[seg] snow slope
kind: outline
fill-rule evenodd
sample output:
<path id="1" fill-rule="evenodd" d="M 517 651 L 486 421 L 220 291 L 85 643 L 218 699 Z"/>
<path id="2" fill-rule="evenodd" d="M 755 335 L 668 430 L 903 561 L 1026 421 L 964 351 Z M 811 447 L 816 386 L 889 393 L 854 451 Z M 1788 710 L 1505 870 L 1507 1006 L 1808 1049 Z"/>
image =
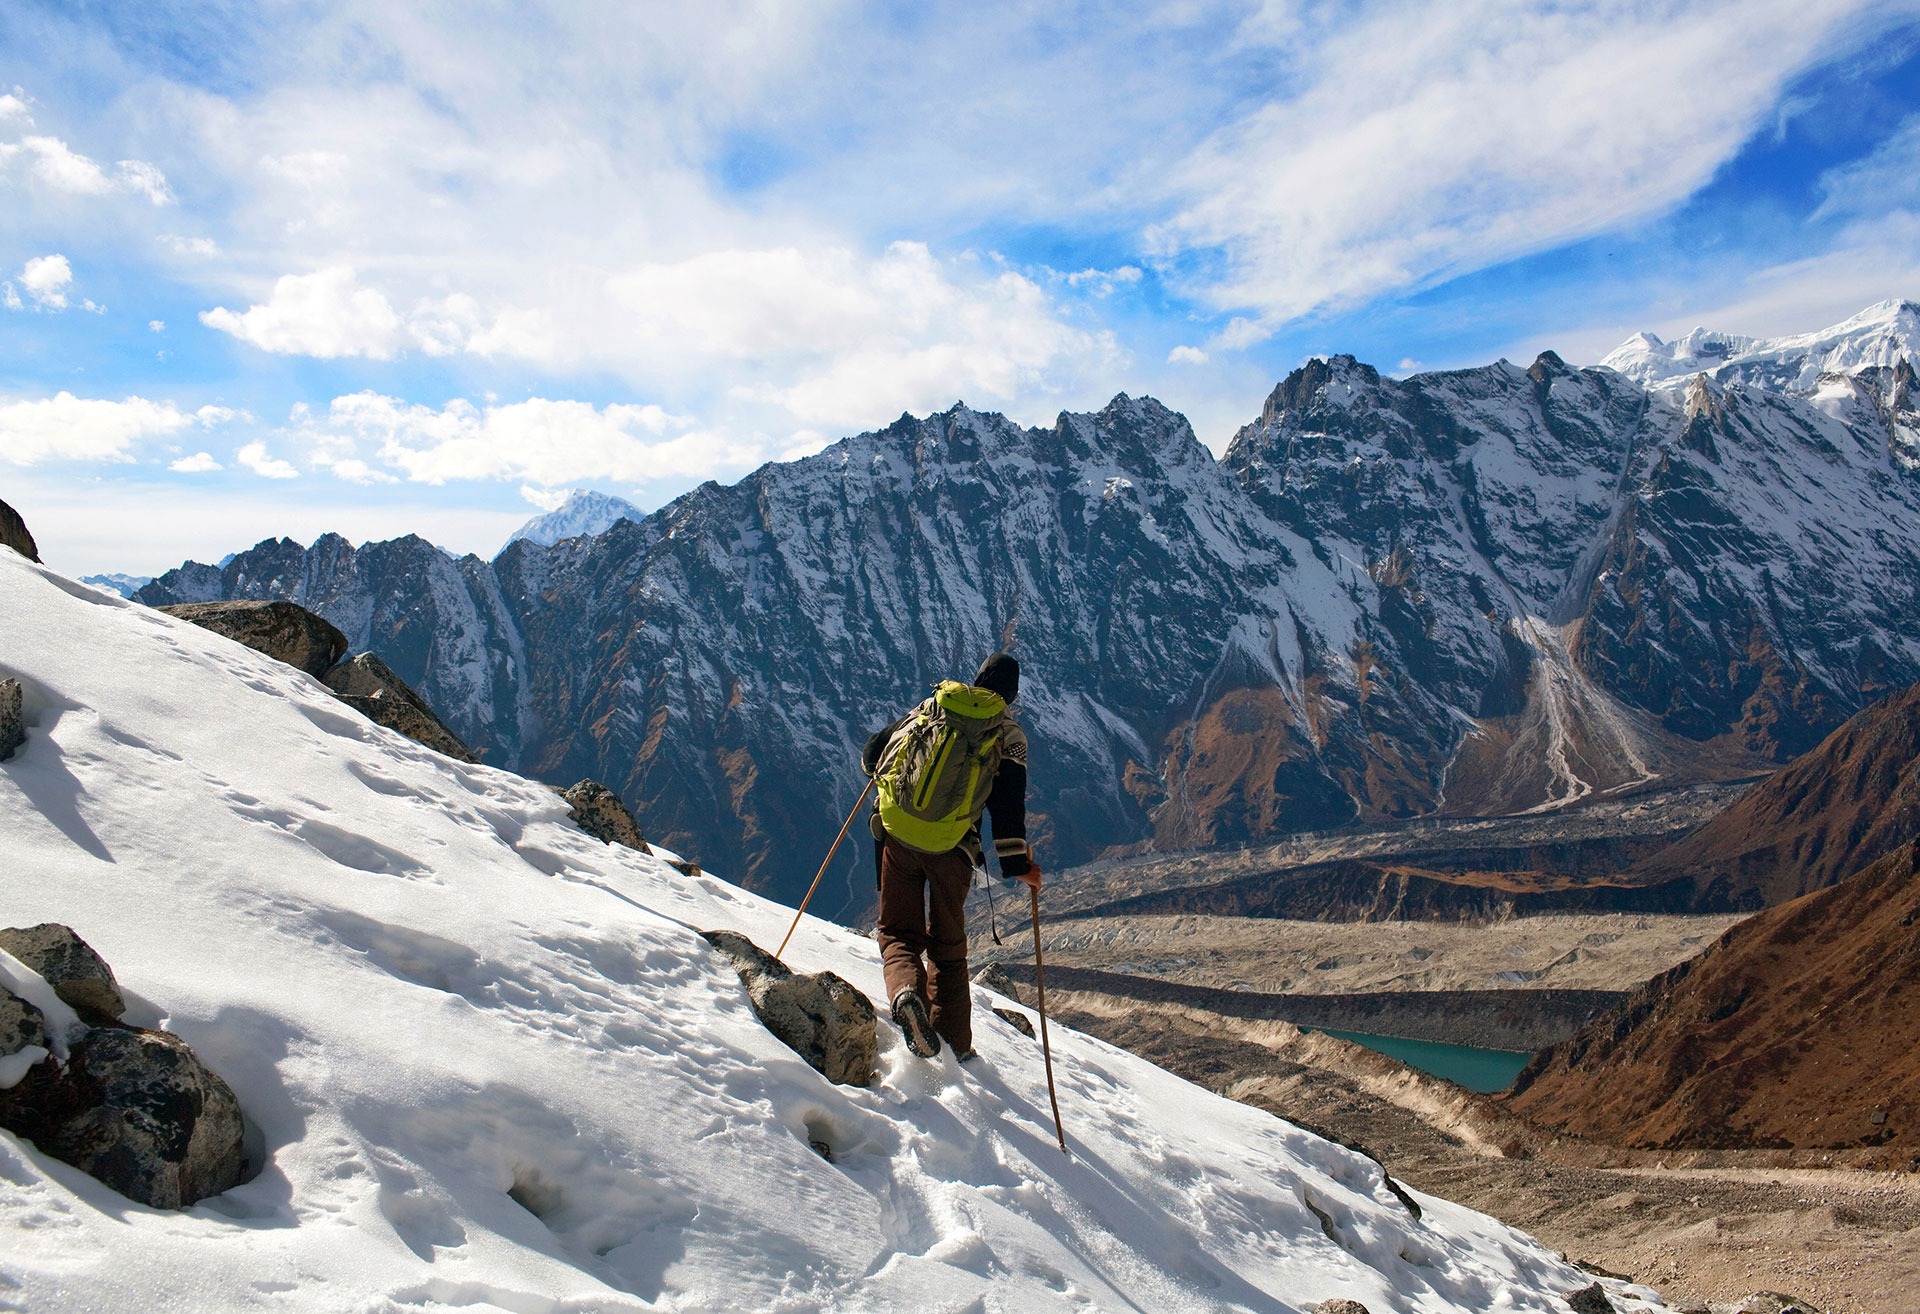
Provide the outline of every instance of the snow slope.
<path id="1" fill-rule="evenodd" d="M 726 926 L 772 944 L 789 916 L 781 906 L 581 834 L 549 790 L 503 771 L 454 763 L 358 717 L 303 674 L 207 632 L 0 552 L 0 670 L 24 682 L 30 739 L 0 770 L 0 920 L 70 923 L 114 965 L 139 1021 L 163 1020 L 233 1085 L 270 1160 L 256 1179 L 184 1213 L 146 1210 L 0 1132 L 0 1307 L 36 1310 L 412 1311 L 456 1307 L 536 1314 L 567 1310 L 1297 1310 L 1336 1295 L 1385 1311 L 1564 1310 L 1557 1296 L 1590 1280 L 1526 1237 L 1469 1210 L 1430 1198 L 1419 1222 L 1394 1200 L 1373 1162 L 1087 1038 L 1058 1032 L 1056 1062 L 1072 1157 L 1054 1146 L 1039 1056 L 1029 1040 L 983 1012 L 977 1065 L 913 1060 L 883 1026 L 880 1082 L 870 1092 L 830 1086 L 757 1024 L 732 969 L 695 931 Z M 798 969 L 831 968 L 877 996 L 880 973 L 867 939 L 810 921 L 789 954 Z"/>

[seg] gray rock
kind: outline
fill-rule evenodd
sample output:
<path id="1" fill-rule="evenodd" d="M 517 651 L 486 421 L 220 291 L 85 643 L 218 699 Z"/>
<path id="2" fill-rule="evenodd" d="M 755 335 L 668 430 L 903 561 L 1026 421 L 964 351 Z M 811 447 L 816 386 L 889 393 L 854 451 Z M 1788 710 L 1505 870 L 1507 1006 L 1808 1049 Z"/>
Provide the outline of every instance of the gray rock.
<path id="1" fill-rule="evenodd" d="M 48 922 L 26 928 L 0 928 L 0 947 L 44 978 L 58 997 L 92 1024 L 119 1020 L 127 1007 L 110 966 L 68 926 Z"/>
<path id="2" fill-rule="evenodd" d="M 1311 1314 L 1369 1314 L 1367 1307 L 1361 1303 L 1350 1299 L 1338 1298 L 1323 1301 L 1313 1307 Z"/>
<path id="3" fill-rule="evenodd" d="M 702 932 L 706 939 L 730 958 L 744 985 L 755 1013 L 769 1030 L 833 1083 L 863 1087 L 871 1085 L 877 1056 L 876 1013 L 870 1001 L 847 981 L 832 973 L 798 974 L 740 934 L 727 931 Z"/>
<path id="4" fill-rule="evenodd" d="M 133 1200 L 159 1208 L 182 1208 L 239 1183 L 243 1165 L 243 1120 L 237 1100 L 225 1082 L 203 1066 L 184 1042 L 168 1033 L 123 1027 L 96 1027 L 72 1047 L 66 1065 L 37 1064 L 17 1086 L 0 1093 L 0 1126 L 31 1140 L 41 1151 L 72 1165 Z"/>
<path id="5" fill-rule="evenodd" d="M 380 659 L 371 653 L 361 653 L 325 671 L 323 681 L 341 701 L 355 708 L 374 722 L 394 730 L 435 751 L 469 764 L 480 760 L 446 726 L 422 698 Z"/>
<path id="6" fill-rule="evenodd" d="M 26 739 L 23 713 L 23 690 L 18 680 L 9 678 L 0 680 L 0 761 L 6 761 Z"/>
<path id="7" fill-rule="evenodd" d="M 670 858 L 666 860 L 670 866 L 689 878 L 699 877 L 703 874 L 702 869 L 696 861 L 685 859 Z"/>
<path id="8" fill-rule="evenodd" d="M 341 659 L 349 648 L 345 635 L 328 621 L 289 601 L 210 602 L 163 606 L 158 609 L 218 633 L 320 678 Z"/>
<path id="9" fill-rule="evenodd" d="M 1809 1302 L 1793 1296 L 1771 1291 L 1758 1291 L 1737 1302 L 1716 1302 L 1710 1306 L 1711 1314 L 1821 1314 L 1820 1310 Z"/>
<path id="10" fill-rule="evenodd" d="M 30 1045 L 46 1047 L 47 1041 L 44 1018 L 37 1007 L 0 988 L 0 1057 L 14 1054 Z"/>
<path id="11" fill-rule="evenodd" d="M 650 855 L 652 850 L 645 840 L 636 818 L 615 792 L 597 781 L 583 780 L 565 790 L 556 790 L 569 804 L 571 818 L 584 832 L 609 844 L 618 843 Z"/>
<path id="12" fill-rule="evenodd" d="M 1024 1012 L 1009 1008 L 993 1007 L 991 1011 L 1030 1039 L 1036 1038 L 1034 1025 Z"/>
<path id="13" fill-rule="evenodd" d="M 31 561 L 38 563 L 40 559 L 34 539 L 20 515 L 4 501 L 0 501 L 0 544 L 13 549 Z"/>
<path id="14" fill-rule="evenodd" d="M 1584 1288 L 1567 1294 L 1563 1297 L 1576 1314 L 1617 1314 L 1616 1308 L 1606 1294 L 1600 1283 L 1596 1282 Z"/>

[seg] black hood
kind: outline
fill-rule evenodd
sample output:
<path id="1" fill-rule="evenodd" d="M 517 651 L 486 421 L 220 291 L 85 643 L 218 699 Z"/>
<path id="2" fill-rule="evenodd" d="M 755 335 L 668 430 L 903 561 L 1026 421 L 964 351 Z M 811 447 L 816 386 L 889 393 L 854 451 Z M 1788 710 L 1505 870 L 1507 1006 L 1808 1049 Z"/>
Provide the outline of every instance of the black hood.
<path id="1" fill-rule="evenodd" d="M 1019 687 L 1020 670 L 1018 661 L 1009 654 L 1003 652 L 992 655 L 985 659 L 971 682 L 976 687 L 987 689 L 998 694 L 1010 704 L 1016 700 Z"/>

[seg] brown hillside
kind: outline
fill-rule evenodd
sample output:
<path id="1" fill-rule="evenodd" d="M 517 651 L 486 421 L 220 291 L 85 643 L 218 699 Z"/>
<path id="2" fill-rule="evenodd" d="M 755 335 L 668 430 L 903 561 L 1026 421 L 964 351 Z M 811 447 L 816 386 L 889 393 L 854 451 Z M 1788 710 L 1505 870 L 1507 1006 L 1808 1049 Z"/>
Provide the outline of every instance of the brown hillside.
<path id="1" fill-rule="evenodd" d="M 1851 878 L 1738 923 L 1705 953 L 1649 982 L 1619 1007 L 1535 1058 L 1502 1099 L 1545 1127 L 1616 1145 L 1653 1148 L 1920 1146 L 1920 879 L 1920 843 L 1910 843 Z"/>
<path id="2" fill-rule="evenodd" d="M 1920 686 L 1914 686 L 1860 711 L 1810 751 L 1755 786 L 1732 807 L 1685 840 L 1635 866 L 1635 881 L 1654 884 L 1685 876 L 1694 879 L 1697 905 L 1736 908 L 1772 906 L 1829 886 L 1920 834 Z"/>

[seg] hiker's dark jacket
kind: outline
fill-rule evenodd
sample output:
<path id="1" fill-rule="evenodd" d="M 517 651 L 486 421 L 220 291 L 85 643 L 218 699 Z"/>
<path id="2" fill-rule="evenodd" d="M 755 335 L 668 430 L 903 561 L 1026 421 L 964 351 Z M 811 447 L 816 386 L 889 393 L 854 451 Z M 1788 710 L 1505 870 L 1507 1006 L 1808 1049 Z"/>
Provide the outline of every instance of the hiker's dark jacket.
<path id="1" fill-rule="evenodd" d="M 999 761 L 983 815 L 990 819 L 995 851 L 1003 877 L 1011 879 L 1029 872 L 1026 832 L 1026 804 L 1028 744 L 1023 729 L 1009 717 L 1000 734 Z M 862 767 L 870 777 L 878 770 L 880 757 L 891 737 L 917 714 L 915 709 L 871 735 L 862 754 Z M 977 867 L 983 863 L 980 831 L 977 823 L 960 845 Z"/>

